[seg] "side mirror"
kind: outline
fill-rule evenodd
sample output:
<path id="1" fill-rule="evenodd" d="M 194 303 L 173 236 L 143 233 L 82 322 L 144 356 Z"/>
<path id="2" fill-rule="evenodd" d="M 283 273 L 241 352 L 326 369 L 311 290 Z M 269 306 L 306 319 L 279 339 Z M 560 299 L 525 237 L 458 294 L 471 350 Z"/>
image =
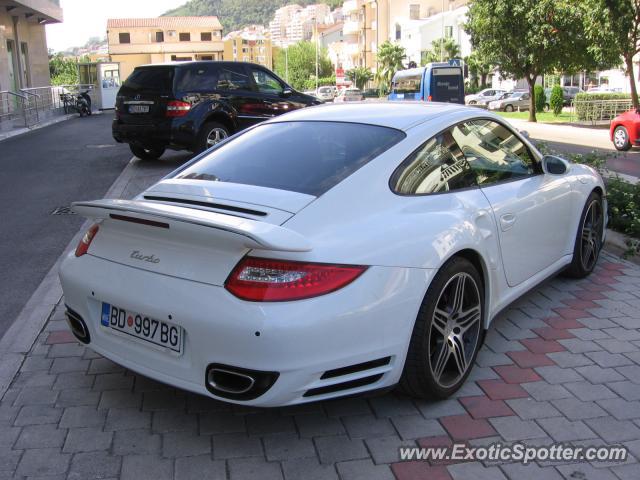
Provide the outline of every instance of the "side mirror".
<path id="1" fill-rule="evenodd" d="M 293 90 L 290 88 L 285 88 L 282 92 L 281 96 L 286 97 L 291 96 L 293 94 Z"/>
<path id="2" fill-rule="evenodd" d="M 528 131 L 524 130 L 519 130 L 519 134 L 520 133 L 522 137 L 526 138 L 528 141 L 530 138 L 530 136 Z"/>
<path id="3" fill-rule="evenodd" d="M 569 162 L 559 157 L 550 155 L 547 155 L 542 158 L 543 170 L 547 173 L 553 175 L 563 175 L 569 170 L 570 166 Z"/>

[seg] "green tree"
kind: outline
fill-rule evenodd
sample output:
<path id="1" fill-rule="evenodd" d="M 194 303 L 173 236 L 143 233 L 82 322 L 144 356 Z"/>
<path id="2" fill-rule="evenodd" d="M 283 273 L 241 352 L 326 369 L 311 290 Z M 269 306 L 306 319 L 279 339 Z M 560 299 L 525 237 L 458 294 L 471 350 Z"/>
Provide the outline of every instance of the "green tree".
<path id="1" fill-rule="evenodd" d="M 630 80 L 631 96 L 635 110 L 640 109 L 635 79 L 633 58 L 640 52 L 640 0 L 586 0 L 590 14 L 585 23 L 585 30 L 593 41 L 594 45 L 590 53 L 599 58 L 601 62 L 614 64 L 622 58 L 625 65 L 626 73 Z"/>
<path id="2" fill-rule="evenodd" d="M 53 54 L 50 51 L 49 58 L 49 66 L 51 81 L 52 85 L 63 85 L 78 84 L 78 71 L 77 60 L 65 58 L 61 53 Z"/>
<path id="3" fill-rule="evenodd" d="M 536 85 L 534 89 L 535 91 L 536 111 L 543 111 L 545 107 L 546 101 L 546 96 L 544 88 L 542 85 Z"/>
<path id="4" fill-rule="evenodd" d="M 550 107 L 553 112 L 555 116 L 559 116 L 562 110 L 564 103 L 564 96 L 562 86 L 557 85 L 552 88 L 550 99 L 549 102 Z"/>
<path id="5" fill-rule="evenodd" d="M 374 75 L 370 69 L 366 67 L 355 67 L 354 69 L 348 70 L 345 74 L 347 78 L 355 84 L 358 89 L 364 89 L 367 83 L 368 82 L 373 79 Z"/>
<path id="6" fill-rule="evenodd" d="M 429 63 L 444 61 L 448 61 L 456 58 L 460 58 L 461 54 L 460 48 L 454 40 L 450 38 L 442 39 L 443 38 L 432 41 L 431 50 L 421 51 L 421 65 L 423 66 Z"/>
<path id="7" fill-rule="evenodd" d="M 573 72 L 580 69 L 593 70 L 598 69 L 598 57 L 593 55 L 593 40 L 586 35 L 584 27 L 592 13 L 589 2 L 570 0 L 475 0 L 470 4 L 466 29 L 470 35 L 472 44 L 487 61 L 498 66 L 502 74 L 525 79 L 528 83 L 532 106 L 529 111 L 529 121 L 536 122 L 535 95 L 534 87 L 536 80 L 539 76 L 557 71 Z"/>
<path id="8" fill-rule="evenodd" d="M 283 78 L 288 77 L 288 83 L 296 89 L 304 90 L 308 84 L 307 82 L 312 78 L 315 80 L 316 70 L 316 47 L 314 43 L 306 41 L 301 41 L 284 49 L 279 50 L 274 63 L 274 69 L 277 74 Z M 318 56 L 319 77 L 330 77 L 333 73 L 333 67 L 329 58 L 326 48 L 320 48 Z"/>
<path id="9" fill-rule="evenodd" d="M 406 50 L 402 46 L 386 41 L 379 46 L 377 54 L 378 67 L 375 78 L 378 83 L 381 94 L 385 94 L 390 91 L 391 82 L 395 73 L 404 68 L 403 62 L 406 58 Z"/>
<path id="10" fill-rule="evenodd" d="M 493 69 L 493 67 L 476 49 L 464 60 L 468 67 L 471 84 L 472 87 L 477 88 L 484 88 L 487 84 L 487 78 Z"/>

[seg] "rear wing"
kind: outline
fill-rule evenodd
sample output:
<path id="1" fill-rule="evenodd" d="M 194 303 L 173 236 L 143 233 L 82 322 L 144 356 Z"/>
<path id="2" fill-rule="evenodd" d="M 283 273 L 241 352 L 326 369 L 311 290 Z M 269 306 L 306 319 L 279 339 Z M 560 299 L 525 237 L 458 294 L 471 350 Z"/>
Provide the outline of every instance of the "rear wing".
<path id="1" fill-rule="evenodd" d="M 85 217 L 96 220 L 109 219 L 130 221 L 136 223 L 183 231 L 202 232 L 202 228 L 210 228 L 213 232 L 217 231 L 226 232 L 240 236 L 245 248 L 278 251 L 303 252 L 313 250 L 310 242 L 300 234 L 284 227 L 240 217 L 197 209 L 142 201 L 131 200 L 104 199 L 100 200 L 72 203 L 72 210 Z"/>

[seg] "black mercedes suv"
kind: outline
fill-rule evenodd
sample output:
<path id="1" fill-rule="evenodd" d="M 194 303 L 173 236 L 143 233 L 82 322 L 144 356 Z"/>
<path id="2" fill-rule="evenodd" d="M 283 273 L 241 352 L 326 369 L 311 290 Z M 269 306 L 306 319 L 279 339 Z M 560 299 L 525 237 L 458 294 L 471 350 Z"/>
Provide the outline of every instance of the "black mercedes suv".
<path id="1" fill-rule="evenodd" d="M 297 109 L 322 103 L 317 98 L 297 92 L 272 72 L 259 65 L 241 62 L 207 61 L 194 61 L 141 66 L 136 68 L 123 84 L 118 93 L 112 130 L 114 139 L 120 143 L 129 143 L 132 153 L 142 159 L 158 159 L 167 148 L 200 152 L 238 131 L 275 116 Z"/>

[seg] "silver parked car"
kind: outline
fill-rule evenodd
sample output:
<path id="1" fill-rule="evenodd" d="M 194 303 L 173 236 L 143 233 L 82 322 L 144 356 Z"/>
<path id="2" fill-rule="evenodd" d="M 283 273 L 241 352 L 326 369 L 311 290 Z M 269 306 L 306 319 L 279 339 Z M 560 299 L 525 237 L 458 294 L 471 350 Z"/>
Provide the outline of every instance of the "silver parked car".
<path id="1" fill-rule="evenodd" d="M 320 86 L 315 93 L 315 96 L 321 100 L 326 101 L 332 101 L 335 97 L 336 95 L 334 89 L 336 87 L 328 86 Z"/>
<path id="2" fill-rule="evenodd" d="M 530 110 L 531 101 L 529 92 L 525 91 L 515 91 L 504 95 L 501 99 L 493 101 L 488 104 L 488 109 L 509 112 L 520 110 Z"/>
<path id="3" fill-rule="evenodd" d="M 465 98 L 465 103 L 468 105 L 486 105 L 491 101 L 496 100 L 502 96 L 507 91 L 503 89 L 493 89 L 489 88 L 481 91 L 475 94 L 467 95 Z"/>

